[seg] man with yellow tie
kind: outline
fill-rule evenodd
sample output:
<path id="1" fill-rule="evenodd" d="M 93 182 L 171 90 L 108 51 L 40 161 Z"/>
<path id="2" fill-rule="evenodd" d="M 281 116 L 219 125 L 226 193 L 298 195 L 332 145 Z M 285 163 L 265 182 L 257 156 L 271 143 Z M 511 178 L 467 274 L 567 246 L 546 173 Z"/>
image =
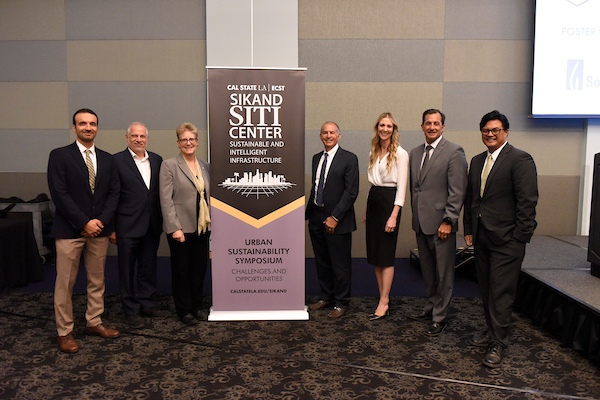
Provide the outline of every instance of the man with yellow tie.
<path id="1" fill-rule="evenodd" d="M 50 235 L 55 238 L 56 248 L 56 275 L 54 299 L 55 313 L 59 347 L 62 351 L 70 353 L 76 352 L 79 348 L 73 336 L 74 321 L 73 317 L 72 294 L 78 271 L 80 258 L 83 253 L 87 279 L 86 333 L 97 335 L 107 338 L 117 337 L 120 333 L 103 325 L 101 318 L 104 308 L 104 292 L 105 286 L 104 271 L 106 256 L 109 240 L 108 236 L 113 230 L 112 223 L 119 198 L 119 177 L 111 155 L 95 147 L 94 142 L 98 129 L 98 118 L 94 111 L 87 109 L 80 109 L 74 113 L 72 129 L 77 138 L 75 142 L 67 146 L 55 149 L 49 155 L 47 178 L 52 200 L 56 208 Z"/>
<path id="2" fill-rule="evenodd" d="M 495 110 L 483 116 L 480 123 L 482 139 L 488 150 L 474 157 L 470 163 L 467 196 L 465 203 L 464 219 L 465 243 L 475 247 L 475 266 L 488 329 L 484 335 L 472 339 L 471 344 L 480 347 L 487 347 L 487 352 L 482 363 L 491 368 L 500 367 L 509 343 L 509 328 L 514 300 L 522 262 L 525 254 L 526 243 L 530 241 L 537 224 L 535 220 L 538 197 L 537 174 L 534 161 L 529 154 L 508 144 L 509 123 L 506 116 Z"/>

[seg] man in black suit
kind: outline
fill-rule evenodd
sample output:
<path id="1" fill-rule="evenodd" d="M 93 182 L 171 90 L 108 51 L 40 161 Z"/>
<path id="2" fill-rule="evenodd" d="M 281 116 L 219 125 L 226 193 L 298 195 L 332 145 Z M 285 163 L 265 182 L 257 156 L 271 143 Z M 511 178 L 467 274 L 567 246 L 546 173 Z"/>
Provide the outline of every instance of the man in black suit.
<path id="1" fill-rule="evenodd" d="M 312 162 L 312 187 L 306 211 L 306 217 L 315 257 L 318 279 L 321 290 L 320 300 L 308 307 L 312 310 L 318 310 L 334 305 L 334 309 L 328 314 L 328 318 L 338 318 L 344 315 L 348 310 L 351 293 L 351 251 L 352 233 L 356 228 L 354 204 L 358 194 L 359 184 L 358 160 L 356 155 L 341 148 L 338 143 L 341 136 L 338 125 L 333 122 L 326 122 L 321 128 L 320 137 L 326 151 L 314 155 Z"/>
<path id="2" fill-rule="evenodd" d="M 72 299 L 73 287 L 78 273 L 80 257 L 83 253 L 88 283 L 87 287 L 86 332 L 108 338 L 119 336 L 119 332 L 103 325 L 101 318 L 104 308 L 104 292 L 105 286 L 104 273 L 106 254 L 109 242 L 108 236 L 112 229 L 113 219 L 119 196 L 119 178 L 111 155 L 95 147 L 94 142 L 98 129 L 98 117 L 91 109 L 79 109 L 73 116 L 73 130 L 78 140 L 70 145 L 53 150 L 49 157 L 47 177 L 52 200 L 56 208 L 50 235 L 55 238 L 56 250 L 56 276 L 54 300 L 56 322 L 59 346 L 62 351 L 71 353 L 79 350 L 72 333 L 74 325 Z"/>
<path id="3" fill-rule="evenodd" d="M 525 254 L 526 243 L 530 241 L 537 224 L 535 220 L 538 197 L 537 174 L 534 161 L 529 154 L 508 144 L 509 124 L 507 117 L 495 110 L 483 116 L 480 125 L 483 142 L 489 150 L 474 157 L 470 163 L 468 188 L 464 215 L 465 243 L 475 247 L 475 265 L 488 329 L 486 335 L 474 338 L 470 343 L 480 347 L 487 347 L 487 352 L 483 361 L 484 365 L 493 368 L 500 366 L 509 342 L 509 328 L 514 300 L 522 262 Z"/>
<path id="4" fill-rule="evenodd" d="M 165 318 L 170 314 L 166 311 L 157 309 L 155 302 L 157 287 L 157 254 L 162 228 L 162 217 L 159 200 L 159 189 L 158 182 L 162 157 L 146 150 L 148 138 L 148 131 L 145 125 L 139 122 L 133 122 L 126 131 L 127 149 L 113 156 L 119 175 L 121 187 L 119 201 L 115 217 L 116 230 L 110 234 L 110 241 L 118 246 L 118 261 L 120 288 L 123 309 L 128 325 L 135 329 L 142 328 L 145 324 L 141 315 L 158 318 Z"/>

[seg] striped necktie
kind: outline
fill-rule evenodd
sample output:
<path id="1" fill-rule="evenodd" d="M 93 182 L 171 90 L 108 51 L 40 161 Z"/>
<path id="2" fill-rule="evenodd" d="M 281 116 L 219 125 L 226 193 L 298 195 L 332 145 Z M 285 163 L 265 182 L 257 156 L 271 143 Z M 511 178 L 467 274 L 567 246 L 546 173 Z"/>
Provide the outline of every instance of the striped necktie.
<path id="1" fill-rule="evenodd" d="M 483 195 L 486 183 L 493 161 L 492 155 L 490 154 L 486 161 L 486 162 L 481 179 L 480 193 L 480 197 L 483 197 Z"/>
<path id="2" fill-rule="evenodd" d="M 93 163 L 91 157 L 91 150 L 87 149 L 86 151 L 85 149 L 86 156 L 86 160 L 85 160 L 87 168 L 88 168 L 88 178 L 89 184 L 92 194 L 94 193 L 95 189 L 95 177 L 96 177 Z"/>

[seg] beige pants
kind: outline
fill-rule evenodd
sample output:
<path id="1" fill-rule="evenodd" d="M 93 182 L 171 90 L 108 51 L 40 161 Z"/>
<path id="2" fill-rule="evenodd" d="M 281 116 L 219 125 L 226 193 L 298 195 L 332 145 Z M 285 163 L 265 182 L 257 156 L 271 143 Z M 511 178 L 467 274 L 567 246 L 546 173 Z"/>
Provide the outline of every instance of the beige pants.
<path id="1" fill-rule="evenodd" d="M 105 284 L 104 273 L 106 257 L 109 242 L 108 237 L 90 238 L 83 237 L 76 239 L 56 239 L 56 268 L 57 274 L 55 284 L 54 302 L 57 331 L 59 336 L 64 336 L 72 332 L 74 327 L 72 298 L 73 288 L 78 272 L 80 259 L 83 254 L 87 278 L 87 307 L 85 316 L 87 321 L 87 326 L 96 326 L 101 323 L 101 315 L 104 310 L 104 298 Z"/>

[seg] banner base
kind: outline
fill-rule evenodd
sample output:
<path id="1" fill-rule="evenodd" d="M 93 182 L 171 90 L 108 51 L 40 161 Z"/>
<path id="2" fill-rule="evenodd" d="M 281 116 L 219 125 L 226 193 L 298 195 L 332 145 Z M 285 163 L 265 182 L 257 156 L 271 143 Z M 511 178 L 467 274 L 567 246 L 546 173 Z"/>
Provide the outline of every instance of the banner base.
<path id="1" fill-rule="evenodd" d="M 214 311 L 211 306 L 209 312 L 208 321 L 240 321 L 263 320 L 309 320 L 309 315 L 307 307 L 302 310 L 262 310 L 240 311 Z"/>

